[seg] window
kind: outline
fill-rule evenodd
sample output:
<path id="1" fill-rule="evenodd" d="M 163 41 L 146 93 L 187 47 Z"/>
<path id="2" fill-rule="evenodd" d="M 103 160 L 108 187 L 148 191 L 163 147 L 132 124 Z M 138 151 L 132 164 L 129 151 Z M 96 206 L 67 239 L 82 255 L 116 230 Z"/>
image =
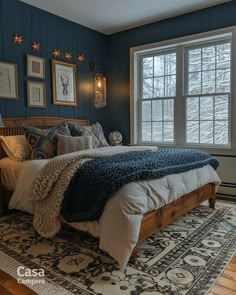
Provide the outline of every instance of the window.
<path id="1" fill-rule="evenodd" d="M 228 41 L 227 41 L 209 45 L 199 46 L 196 48 L 186 48 L 186 63 L 185 67 L 187 72 L 186 79 L 187 84 L 186 103 L 186 143 L 228 145 L 229 140 L 228 136 L 229 122 L 229 105 L 230 91 L 231 49 L 231 43 Z"/>
<path id="2" fill-rule="evenodd" d="M 133 49 L 134 63 L 134 78 L 133 85 L 134 89 L 131 116 L 133 123 L 131 121 L 131 132 L 134 136 L 133 143 L 154 143 L 166 145 L 216 147 L 230 147 L 231 141 L 231 109 L 232 51 L 232 33 L 216 34 L 212 33 L 206 34 L 202 37 L 181 38 L 179 42 L 167 41 L 167 45 L 156 47 L 151 46 L 147 49 L 143 46 L 144 50 Z"/>
<path id="3" fill-rule="evenodd" d="M 142 58 L 142 110 L 142 142 L 174 142 L 174 101 L 176 94 L 176 52 L 171 53 L 160 54 L 150 57 L 146 57 Z"/>

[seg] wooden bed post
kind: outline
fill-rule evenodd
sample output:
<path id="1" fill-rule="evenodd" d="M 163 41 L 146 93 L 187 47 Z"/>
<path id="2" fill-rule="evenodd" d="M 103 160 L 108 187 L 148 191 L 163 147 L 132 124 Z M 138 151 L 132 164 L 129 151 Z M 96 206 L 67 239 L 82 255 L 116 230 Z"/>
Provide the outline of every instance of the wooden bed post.
<path id="1" fill-rule="evenodd" d="M 211 196 L 211 198 L 209 198 L 209 207 L 213 209 L 215 209 L 216 196 L 214 191 L 212 198 Z"/>
<path id="2" fill-rule="evenodd" d="M 138 251 L 137 246 L 135 246 L 132 252 L 131 256 L 129 260 L 130 263 L 134 263 L 137 259 L 137 257 Z"/>
<path id="3" fill-rule="evenodd" d="M 212 187 L 212 193 L 210 198 L 209 199 L 209 208 L 215 209 L 216 196 L 216 192 L 214 184 Z"/>

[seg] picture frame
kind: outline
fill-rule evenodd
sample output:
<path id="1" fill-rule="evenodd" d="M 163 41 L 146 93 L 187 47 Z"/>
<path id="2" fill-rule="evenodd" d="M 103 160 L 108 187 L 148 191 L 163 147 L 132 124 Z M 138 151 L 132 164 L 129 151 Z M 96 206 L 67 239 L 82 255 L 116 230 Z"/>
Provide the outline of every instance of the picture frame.
<path id="1" fill-rule="evenodd" d="M 17 64 L 16 64 L 0 61 L 0 98 L 13 99 L 18 99 L 18 81 Z"/>
<path id="2" fill-rule="evenodd" d="M 40 57 L 27 54 L 27 76 L 30 77 L 42 79 L 45 79 L 45 58 Z"/>
<path id="3" fill-rule="evenodd" d="M 44 108 L 46 108 L 46 88 L 45 83 L 41 82 L 29 81 L 27 81 L 27 107 Z"/>
<path id="4" fill-rule="evenodd" d="M 77 65 L 64 62 L 56 60 L 52 60 L 51 64 L 52 66 L 52 76 L 53 98 L 53 104 L 57 105 L 76 106 L 78 105 L 77 98 Z"/>

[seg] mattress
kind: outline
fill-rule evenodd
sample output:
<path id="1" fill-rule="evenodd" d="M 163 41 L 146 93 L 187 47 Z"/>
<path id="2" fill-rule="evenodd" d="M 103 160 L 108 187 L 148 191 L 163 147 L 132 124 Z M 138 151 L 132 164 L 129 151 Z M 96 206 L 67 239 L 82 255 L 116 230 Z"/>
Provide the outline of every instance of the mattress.
<path id="1" fill-rule="evenodd" d="M 20 162 L 9 158 L 10 157 L 7 157 L 0 160 L 1 178 L 1 185 L 9 190 L 14 190 L 16 187 L 16 183 L 21 169 L 24 164 L 24 162 Z"/>

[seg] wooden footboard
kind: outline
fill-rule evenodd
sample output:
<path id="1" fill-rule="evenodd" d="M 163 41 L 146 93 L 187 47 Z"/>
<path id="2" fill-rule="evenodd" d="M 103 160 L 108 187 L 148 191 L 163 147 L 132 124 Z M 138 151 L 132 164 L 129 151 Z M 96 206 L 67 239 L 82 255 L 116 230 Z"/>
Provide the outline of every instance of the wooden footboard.
<path id="1" fill-rule="evenodd" d="M 148 237 L 156 231 L 166 226 L 174 221 L 179 217 L 190 211 L 199 205 L 204 201 L 209 200 L 209 204 L 210 208 L 215 208 L 215 184 L 209 183 L 190 193 L 185 195 L 174 201 L 164 206 L 159 209 L 146 214 L 144 216 L 142 220 L 139 236 L 139 241 L 143 240 Z M 131 261 L 134 261 L 137 254 L 137 250 L 136 247 L 133 251 L 131 258 Z"/>
<path id="2" fill-rule="evenodd" d="M 174 221 L 179 217 L 190 211 L 209 198 L 210 203 L 210 207 L 213 208 L 215 199 L 215 184 L 210 183 L 205 185 L 198 189 L 190 193 L 183 196 L 175 201 L 171 202 L 171 203 L 164 206 L 159 209 L 144 215 L 141 226 L 139 237 L 139 241 L 144 239 L 149 236 L 155 231 L 158 230 Z"/>

